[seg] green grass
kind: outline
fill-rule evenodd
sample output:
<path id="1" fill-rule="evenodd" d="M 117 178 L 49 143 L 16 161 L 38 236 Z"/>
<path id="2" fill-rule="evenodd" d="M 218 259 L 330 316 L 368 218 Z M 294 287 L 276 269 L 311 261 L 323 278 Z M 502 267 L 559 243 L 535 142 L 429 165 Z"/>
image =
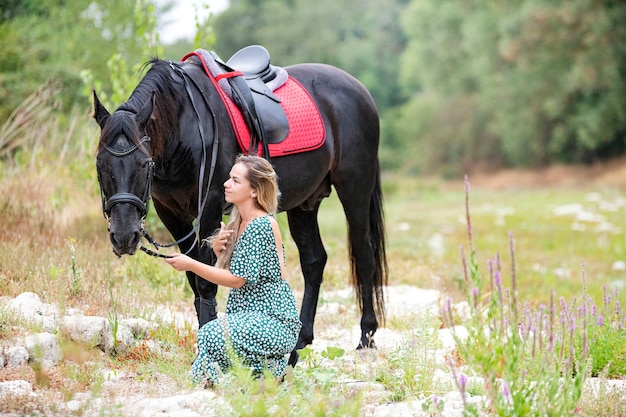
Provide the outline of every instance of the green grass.
<path id="1" fill-rule="evenodd" d="M 513 191 L 491 190 L 472 186 L 470 193 L 470 208 L 475 246 L 482 259 L 494 259 L 498 253 L 504 270 L 510 269 L 509 232 L 515 240 L 516 268 L 520 298 L 536 303 L 547 303 L 550 290 L 568 299 L 581 293 L 583 269 L 586 275 L 587 289 L 593 298 L 601 297 L 603 286 L 620 290 L 626 281 L 626 270 L 612 269 L 615 262 L 626 261 L 626 219 L 624 215 L 624 195 L 619 188 L 576 188 L 521 189 Z M 387 246 L 390 269 L 390 285 L 403 284 L 443 290 L 457 297 L 463 277 L 460 251 L 469 249 L 465 213 L 464 183 L 443 182 L 387 176 L 385 180 L 394 184 L 386 187 L 385 203 L 387 227 Z M 320 227 L 329 255 L 329 262 L 325 278 L 324 288 L 342 288 L 347 282 L 345 265 L 346 253 L 344 216 L 335 193 L 323 203 L 320 213 Z M 558 210 L 571 205 L 580 205 L 584 215 L 592 215 L 589 220 L 576 220 L 576 214 L 559 214 Z M 296 247 L 289 247 L 288 253 L 294 253 Z M 620 295 L 621 302 L 626 301 L 626 296 Z"/>
<path id="2" fill-rule="evenodd" d="M 44 302 L 78 308 L 85 314 L 108 317 L 113 321 L 126 317 L 147 317 L 159 304 L 192 308 L 192 295 L 185 276 L 166 266 L 163 261 L 141 254 L 119 259 L 112 254 L 100 205 L 90 140 L 80 141 L 80 149 L 67 153 L 74 158 L 54 160 L 54 148 L 34 155 L 24 150 L 11 161 L 0 161 L 0 260 L 0 295 L 14 297 L 25 291 L 37 292 Z M 626 261 L 626 251 L 623 191 L 622 187 L 556 187 L 497 190 L 471 184 L 470 205 L 473 239 L 481 269 L 487 270 L 487 260 L 499 256 L 503 271 L 510 270 L 509 233 L 514 237 L 516 278 L 520 301 L 535 306 L 548 303 L 550 290 L 569 301 L 582 293 L 584 272 L 587 293 L 600 306 L 604 287 L 612 294 L 626 281 L 626 270 L 612 268 L 615 262 Z M 376 364 L 357 364 L 354 350 L 337 359 L 321 358 L 313 366 L 297 368 L 287 388 L 252 382 L 238 374 L 227 380 L 219 394 L 236 403 L 239 395 L 254 400 L 241 404 L 243 414 L 287 404 L 289 398 L 312 399 L 320 415 L 357 415 L 366 401 L 399 401 L 436 396 L 450 389 L 432 384 L 432 379 L 420 377 L 432 375 L 434 368 L 428 329 L 437 329 L 440 322 L 409 314 L 391 319 L 387 328 L 407 334 L 407 344 L 383 353 Z M 458 302 L 465 299 L 461 253 L 469 254 L 465 209 L 465 187 L 464 183 L 383 175 L 387 229 L 387 253 L 391 285 L 411 285 L 428 289 L 438 289 Z M 79 382 L 65 396 L 83 390 L 102 391 L 102 379 L 95 376 L 94 368 L 131 369 L 149 381 L 155 371 L 166 375 L 182 389 L 188 388 L 187 373 L 193 354 L 193 333 L 188 329 L 180 331 L 164 326 L 146 338 L 162 347 L 156 355 L 143 344 L 124 354 L 103 358 L 83 347 L 63 340 L 64 355 L 81 358 L 59 373 Z M 335 192 L 322 205 L 319 218 L 321 233 L 329 256 L 319 303 L 340 302 L 340 314 L 320 318 L 315 326 L 350 327 L 358 322 L 354 299 L 337 300 L 329 293 L 349 287 L 345 218 Z M 299 298 L 304 288 L 295 245 L 289 236 L 285 213 L 277 216 L 283 232 L 288 264 L 286 278 Z M 371 388 L 353 391 L 340 383 L 327 383 L 327 377 L 352 378 L 383 386 L 384 393 L 367 400 Z M 0 341 L 16 336 L 22 324 L 0 310 Z M 159 242 L 171 240 L 152 210 L 147 225 Z M 587 217 L 577 221 L 575 211 L 559 215 L 557 210 L 580 205 Z M 223 311 L 227 290 L 218 292 L 218 307 Z M 47 387 L 60 390 L 53 377 Z M 306 408 L 291 410 L 307 416 Z M 606 354 L 610 356 L 611 344 L 605 344 Z M 619 299 L 623 305 L 626 299 L 620 290 Z"/>

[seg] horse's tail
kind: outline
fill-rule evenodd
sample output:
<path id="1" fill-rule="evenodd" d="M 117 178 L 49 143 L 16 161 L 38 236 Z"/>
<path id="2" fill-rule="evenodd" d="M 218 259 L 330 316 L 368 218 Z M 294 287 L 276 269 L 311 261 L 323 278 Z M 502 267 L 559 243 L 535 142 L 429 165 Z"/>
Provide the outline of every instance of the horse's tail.
<path id="1" fill-rule="evenodd" d="M 370 244 L 373 251 L 374 263 L 372 283 L 373 302 L 374 310 L 379 325 L 384 325 L 385 321 L 385 307 L 384 288 L 388 282 L 388 269 L 385 245 L 385 224 L 383 204 L 383 195 L 381 187 L 380 170 L 379 166 L 377 166 L 376 178 L 373 191 L 369 203 L 369 216 Z M 352 276 L 355 281 L 354 284 L 359 305 L 362 311 L 362 292 L 363 288 L 362 275 L 357 273 L 353 254 L 350 252 L 351 260 Z"/>

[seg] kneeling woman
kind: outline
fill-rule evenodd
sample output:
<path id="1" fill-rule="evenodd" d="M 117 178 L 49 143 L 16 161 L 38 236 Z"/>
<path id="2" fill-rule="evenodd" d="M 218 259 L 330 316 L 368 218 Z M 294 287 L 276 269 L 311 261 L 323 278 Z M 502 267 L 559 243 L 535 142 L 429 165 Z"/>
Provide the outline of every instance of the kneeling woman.
<path id="1" fill-rule="evenodd" d="M 277 209 L 279 192 L 275 173 L 270 163 L 261 157 L 253 156 L 239 156 L 230 172 L 230 177 L 224 184 L 226 201 L 235 204 L 228 225 L 222 224 L 220 229 L 209 241 L 218 259 L 215 267 L 200 262 L 182 254 L 176 254 L 165 261 L 178 271 L 190 271 L 216 284 L 231 288 L 228 298 L 224 317 L 206 323 L 198 332 L 198 354 L 192 366 L 191 375 L 196 382 L 217 382 L 218 371 L 216 363 L 223 372 L 230 367 L 230 347 L 256 375 L 268 368 L 277 378 L 282 375 L 287 363 L 286 357 L 295 347 L 301 326 L 294 297 L 288 284 L 283 278 L 285 261 L 283 244 L 278 224 L 273 216 Z"/>

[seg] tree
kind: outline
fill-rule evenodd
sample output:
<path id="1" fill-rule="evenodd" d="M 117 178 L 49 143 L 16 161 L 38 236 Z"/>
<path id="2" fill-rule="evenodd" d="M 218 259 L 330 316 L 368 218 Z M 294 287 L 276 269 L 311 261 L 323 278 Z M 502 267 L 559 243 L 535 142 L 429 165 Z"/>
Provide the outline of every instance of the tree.
<path id="1" fill-rule="evenodd" d="M 263 44 L 271 53 L 272 63 L 283 66 L 303 62 L 322 62 L 340 67 L 358 78 L 369 89 L 382 112 L 404 101 L 404 96 L 398 87 L 397 66 L 405 43 L 404 34 L 397 24 L 398 17 L 408 0 L 396 0 L 385 2 L 374 0 L 321 0 L 314 2 L 303 0 L 231 0 L 229 8 L 214 19 L 216 37 L 215 50 L 225 59 L 242 47 L 252 44 Z M 346 10 L 355 11 L 359 13 L 346 13 Z"/>
<path id="2" fill-rule="evenodd" d="M 539 166 L 557 162 L 583 162 L 623 153 L 626 130 L 626 78 L 625 74 L 626 8 L 623 2 L 588 0 L 484 0 L 439 2 L 435 0 L 413 0 L 402 21 L 409 43 L 402 60 L 401 85 L 414 92 L 412 100 L 438 103 L 427 120 L 415 130 L 426 137 L 413 138 L 420 148 L 437 150 L 444 142 L 456 150 L 463 143 L 464 154 L 471 157 L 459 168 L 488 163 L 521 166 Z M 458 152 L 438 153 L 436 158 L 428 159 L 434 169 L 437 165 L 458 163 Z M 396 123 L 409 124 L 414 116 L 406 113 Z M 488 152 L 475 152 L 486 146 L 490 147 Z"/>
<path id="3" fill-rule="evenodd" d="M 4 46 L 0 58 L 0 120 L 5 120 L 9 113 L 23 100 L 49 80 L 55 80 L 60 84 L 59 95 L 60 110 L 66 111 L 77 104 L 87 106 L 87 100 L 83 95 L 81 71 L 88 69 L 92 72 L 94 79 L 109 80 L 107 62 L 115 52 L 132 62 L 145 61 L 148 57 L 140 54 L 143 43 L 141 23 L 137 24 L 135 12 L 142 14 L 137 5 L 146 5 L 145 1 L 110 0 L 104 3 L 88 0 L 77 0 L 70 2 L 62 0 L 33 0 L 28 1 L 10 1 L 0 20 L 0 43 Z M 112 86 L 107 80 L 105 85 L 108 90 Z"/>

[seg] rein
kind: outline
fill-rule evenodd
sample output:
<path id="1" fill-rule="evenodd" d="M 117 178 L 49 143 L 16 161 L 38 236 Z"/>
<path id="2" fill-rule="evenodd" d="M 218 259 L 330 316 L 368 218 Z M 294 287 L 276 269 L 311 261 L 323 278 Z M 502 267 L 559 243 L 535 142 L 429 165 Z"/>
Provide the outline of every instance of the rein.
<path id="1" fill-rule="evenodd" d="M 169 244 L 163 244 L 156 242 L 152 236 L 144 229 L 144 222 L 148 213 L 151 187 L 154 173 L 154 161 L 150 159 L 146 189 L 142 198 L 130 193 L 117 193 L 107 199 L 104 193 L 99 170 L 98 177 L 102 201 L 102 208 L 105 219 L 109 220 L 111 210 L 116 204 L 125 203 L 131 204 L 138 208 L 141 214 L 142 235 L 149 243 L 153 245 L 156 252 L 142 245 L 138 248 L 152 257 L 171 258 L 171 256 L 159 253 L 159 248 L 167 248 L 178 245 L 195 234 L 195 239 L 185 254 L 189 253 L 200 240 L 199 231 L 201 217 L 208 199 L 209 191 L 215 171 L 219 141 L 218 130 L 215 114 L 203 91 L 192 78 L 187 75 L 180 66 L 170 61 L 170 67 L 180 75 L 184 82 L 186 91 L 196 115 L 197 124 L 201 139 L 203 155 L 200 165 L 198 187 L 198 214 L 192 229 L 187 235 Z M 203 181 L 206 168 L 206 141 L 200 117 L 188 79 L 190 79 L 201 93 L 204 102 L 211 113 L 212 117 L 214 134 L 210 169 L 205 193 L 203 198 Z M 120 151 L 105 146 L 106 150 L 114 156 L 122 158 L 129 155 L 139 148 L 142 143 L 151 141 L 148 136 L 144 135 L 139 142 L 126 150 Z"/>
<path id="2" fill-rule="evenodd" d="M 170 61 L 170 67 L 181 76 L 184 82 L 186 92 L 192 104 L 196 117 L 198 129 L 201 139 L 203 156 L 201 162 L 199 173 L 198 190 L 198 213 L 192 230 L 184 237 L 168 244 L 163 244 L 156 242 L 152 236 L 147 231 L 143 230 L 143 235 L 155 248 L 156 252 L 146 248 L 142 245 L 140 249 L 147 254 L 155 257 L 170 258 L 171 256 L 162 254 L 158 252 L 159 248 L 168 248 L 179 244 L 195 234 L 194 241 L 185 254 L 188 254 L 195 245 L 200 242 L 199 229 L 201 221 L 201 217 L 208 199 L 209 191 L 214 174 L 216 165 L 219 140 L 218 129 L 215 113 L 203 93 L 203 90 L 196 84 L 194 80 L 185 73 L 180 66 Z M 212 116 L 213 128 L 214 135 L 210 169 L 204 198 L 202 198 L 202 186 L 204 175 L 206 168 L 206 141 L 200 117 L 188 79 L 190 79 L 201 93 L 205 104 L 210 111 Z"/>

